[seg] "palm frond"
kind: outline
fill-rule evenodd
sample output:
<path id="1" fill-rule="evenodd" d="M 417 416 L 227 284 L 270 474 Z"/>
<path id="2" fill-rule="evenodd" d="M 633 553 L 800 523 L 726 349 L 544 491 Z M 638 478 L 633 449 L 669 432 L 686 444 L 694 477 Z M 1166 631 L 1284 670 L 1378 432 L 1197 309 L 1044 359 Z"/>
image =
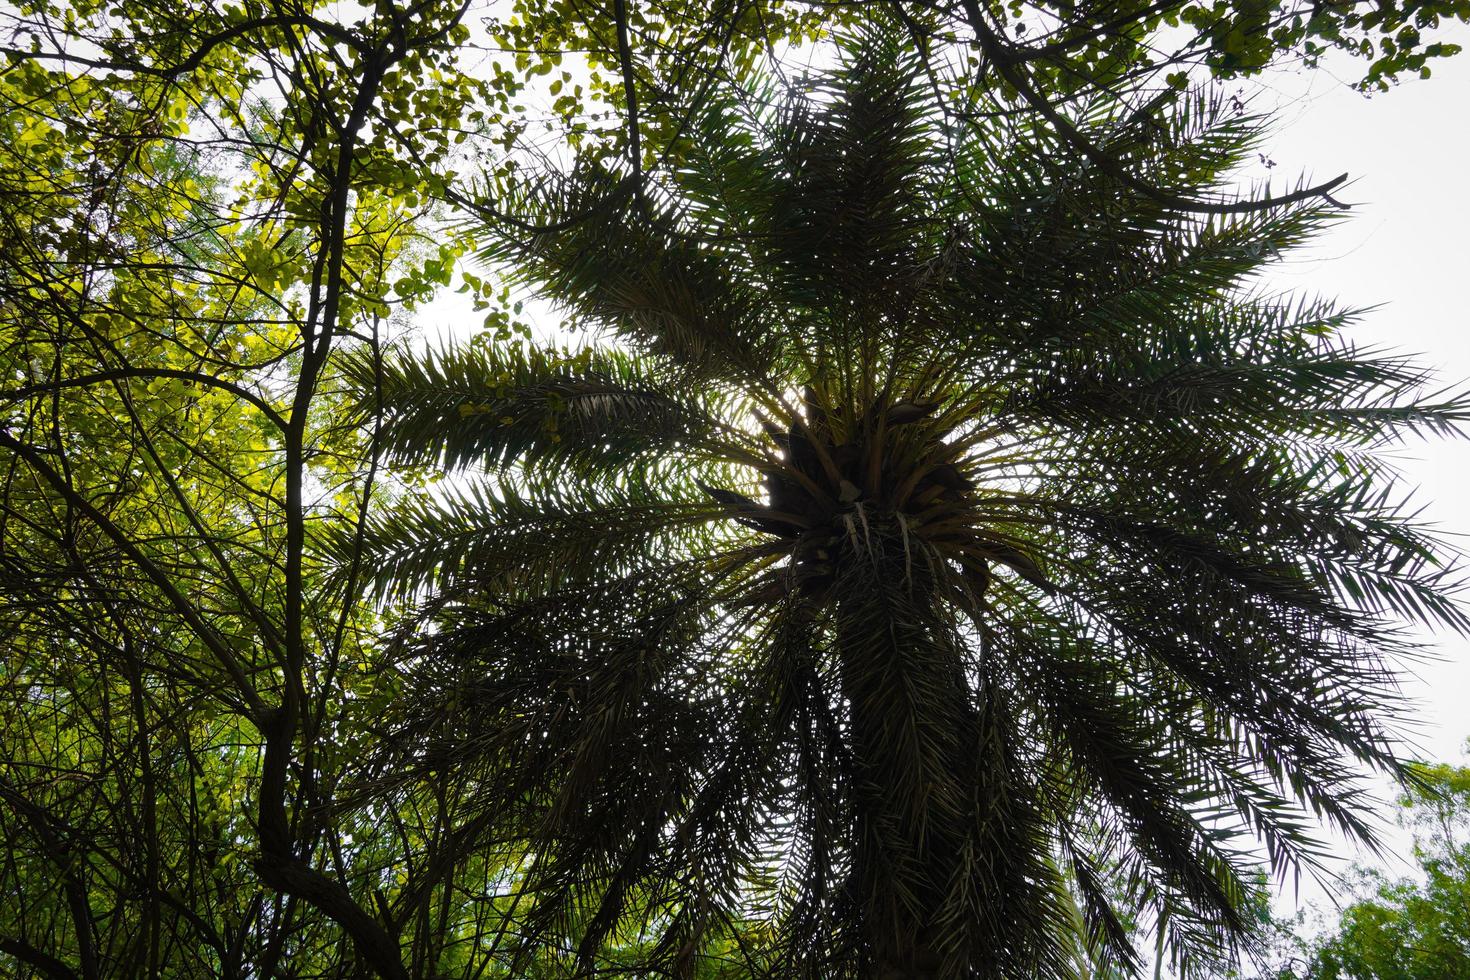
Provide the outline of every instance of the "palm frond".
<path id="1" fill-rule="evenodd" d="M 435 465 L 452 470 L 471 465 L 493 468 L 519 464 L 531 469 L 615 472 L 632 468 L 640 461 L 683 448 L 692 451 L 708 445 L 721 432 L 720 416 L 739 413 L 717 396 L 668 385 L 649 362 L 621 351 L 586 348 L 576 351 L 506 344 L 465 346 L 417 353 L 395 348 L 378 361 L 362 352 L 342 359 L 343 370 L 358 390 L 358 411 L 382 418 L 384 446 L 395 461 L 408 465 Z"/>
<path id="2" fill-rule="evenodd" d="M 368 587 L 382 600 L 419 596 L 427 590 L 472 580 L 481 588 L 512 592 L 545 588 L 547 583 L 615 576 L 636 565 L 654 566 L 668 556 L 698 546 L 717 550 L 719 537 L 705 528 L 724 514 L 712 503 L 664 498 L 643 483 L 586 494 L 563 489 L 497 488 L 484 482 L 464 485 L 440 495 L 402 496 L 392 508 L 373 515 L 358 534 L 345 530 L 321 544 L 343 564 L 359 549 Z"/>

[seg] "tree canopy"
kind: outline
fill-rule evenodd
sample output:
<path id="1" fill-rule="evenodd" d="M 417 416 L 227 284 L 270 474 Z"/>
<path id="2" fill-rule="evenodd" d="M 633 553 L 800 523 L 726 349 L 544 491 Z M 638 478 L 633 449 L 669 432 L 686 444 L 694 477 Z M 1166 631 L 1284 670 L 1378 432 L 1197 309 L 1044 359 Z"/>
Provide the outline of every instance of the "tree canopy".
<path id="1" fill-rule="evenodd" d="M 1278 936 L 1274 952 L 1276 980 L 1450 980 L 1470 973 L 1470 770 L 1449 763 L 1419 765 L 1408 790 L 1400 799 L 1399 825 L 1411 834 L 1415 876 L 1395 877 L 1373 868 L 1357 867 L 1354 874 L 1353 899 L 1332 918 L 1328 929 L 1318 935 L 1303 935 L 1303 915 L 1294 921 L 1277 923 Z"/>
<path id="2" fill-rule="evenodd" d="M 1366 839 L 1353 764 L 1399 770 L 1381 720 L 1392 713 L 1387 613 L 1467 626 L 1431 541 L 1397 513 L 1391 479 L 1371 450 L 1401 427 L 1455 425 L 1466 404 L 1429 395 L 1423 373 L 1401 358 L 1359 353 L 1340 333 L 1349 315 L 1329 306 L 1250 297 L 1247 283 L 1270 257 L 1302 241 L 1325 212 L 1309 202 L 1226 218 L 1182 216 L 1148 200 L 1112 207 L 1128 186 L 1043 125 L 982 111 L 962 130 L 930 106 L 922 66 L 880 25 L 843 41 L 842 66 L 798 91 L 712 96 L 668 169 L 652 169 L 628 211 L 593 210 L 627 174 L 593 165 L 559 182 L 506 187 L 506 197 L 543 232 L 488 226 L 482 257 L 518 274 L 618 346 L 569 350 L 484 346 L 356 365 L 368 417 L 384 417 L 388 455 L 412 466 L 487 467 L 491 480 L 472 492 L 406 502 L 371 523 L 365 544 L 382 589 L 435 589 L 401 654 L 405 679 L 382 779 L 403 793 L 412 779 L 465 778 L 466 826 L 526 853 L 523 940 L 534 950 L 570 936 L 582 970 L 598 973 L 601 946 L 638 922 L 650 969 L 671 972 L 756 906 L 769 934 L 746 937 L 744 952 L 772 976 L 1068 976 L 1063 868 L 1078 891 L 1087 940 L 1125 966 L 1139 962 L 1101 876 L 1121 878 L 1129 908 L 1146 907 L 1179 958 L 1228 951 L 1247 931 L 1253 893 L 1238 834 L 1259 834 L 1278 872 L 1312 859 L 1308 812 Z M 1149 140 L 1105 108 L 1074 123 L 1092 145 L 1132 146 L 1129 162 L 1169 195 L 1201 199 L 1252 145 L 1253 126 L 1216 103 L 1188 102 Z"/>
<path id="3" fill-rule="evenodd" d="M 1429 70 L 1466 4 L 1026 4 L 572 3 L 26 2 L 0 10 L 0 685 L 0 965 L 26 976 L 558 976 L 580 971 L 744 976 L 793 968 L 1064 976 L 1059 930 L 1131 963 L 1100 875 L 1117 876 L 1180 953 L 1243 942 L 1237 838 L 1259 833 L 1282 865 L 1311 854 L 1291 800 L 1353 829 L 1352 766 L 1396 771 L 1390 667 L 1404 619 L 1462 623 L 1450 553 L 1411 524 L 1375 447 L 1392 433 L 1458 425 L 1464 408 L 1407 359 L 1353 349 L 1346 310 L 1247 295 L 1251 274 L 1327 219 L 1337 181 L 1241 195 L 1226 179 L 1257 131 L 1209 86 L 1337 47 L 1359 58 L 1366 88 Z M 484 325 L 474 344 L 415 359 L 396 343 L 445 289 L 465 291 Z M 526 283 L 605 335 L 553 349 L 530 343 Z M 442 469 L 486 471 L 471 495 Z M 951 875 L 943 852 L 985 854 Z M 846 37 L 844 72 L 818 70 Z M 1065 882 L 1086 898 L 1078 931 Z"/>

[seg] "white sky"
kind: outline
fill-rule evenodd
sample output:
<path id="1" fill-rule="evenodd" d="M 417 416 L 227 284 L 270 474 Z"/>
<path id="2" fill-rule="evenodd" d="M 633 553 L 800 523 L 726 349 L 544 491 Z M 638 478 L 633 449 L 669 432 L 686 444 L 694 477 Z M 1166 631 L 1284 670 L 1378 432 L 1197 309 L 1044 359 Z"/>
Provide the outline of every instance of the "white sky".
<path id="1" fill-rule="evenodd" d="M 1466 306 L 1470 275 L 1470 52 L 1436 66 L 1433 79 L 1402 82 L 1396 90 L 1366 98 L 1335 78 L 1331 65 L 1314 72 L 1274 76 L 1260 104 L 1280 104 L 1281 123 L 1265 148 L 1277 164 L 1273 173 L 1290 179 L 1305 169 L 1320 180 L 1346 171 L 1352 183 L 1336 197 L 1354 205 L 1345 221 L 1322 235 L 1317 245 L 1277 266 L 1271 282 L 1296 291 L 1337 297 L 1350 306 L 1383 304 L 1348 330 L 1358 343 L 1413 352 L 1438 371 L 1441 384 L 1465 387 L 1470 380 L 1470 317 Z M 1425 639 L 1439 651 L 1440 661 L 1419 666 L 1406 692 L 1421 703 L 1418 743 L 1430 758 L 1460 759 L 1470 724 L 1470 640 L 1445 634 Z M 1394 452 L 1409 483 L 1418 485 L 1426 519 L 1470 549 L 1470 441 L 1413 441 Z M 1354 63 L 1339 77 L 1350 80 L 1362 63 Z M 1459 30 L 1459 40 L 1470 50 L 1470 30 Z"/>
<path id="2" fill-rule="evenodd" d="M 1314 71 L 1275 72 L 1255 95 L 1254 107 L 1277 110 L 1279 122 L 1263 149 L 1274 162 L 1278 187 L 1305 171 L 1320 181 L 1347 171 L 1351 183 L 1335 197 L 1354 206 L 1343 222 L 1323 234 L 1317 244 L 1277 265 L 1269 284 L 1296 292 L 1336 297 L 1349 306 L 1381 305 L 1348 331 L 1356 343 L 1415 353 L 1438 372 L 1440 384 L 1463 388 L 1470 379 L 1470 321 L 1466 295 L 1470 279 L 1470 30 L 1459 26 L 1453 35 L 1468 51 L 1435 66 L 1432 79 L 1405 81 L 1389 92 L 1366 97 L 1346 84 L 1360 75 L 1363 63 L 1336 61 Z M 1470 735 L 1470 638 L 1425 632 L 1424 647 L 1434 658 L 1412 666 L 1404 688 L 1417 724 L 1412 747 L 1421 758 L 1465 763 L 1465 741 Z M 1408 486 L 1417 485 L 1422 514 L 1445 537 L 1470 551 L 1470 442 L 1438 439 L 1411 442 L 1393 451 Z M 1389 826 L 1383 837 L 1391 858 L 1377 863 L 1345 846 L 1340 849 L 1340 864 L 1362 859 L 1398 875 L 1409 871 L 1407 836 Z M 1288 885 L 1278 897 L 1278 911 L 1290 912 L 1303 903 L 1327 909 L 1334 903 L 1314 882 L 1303 880 L 1300 893 Z"/>

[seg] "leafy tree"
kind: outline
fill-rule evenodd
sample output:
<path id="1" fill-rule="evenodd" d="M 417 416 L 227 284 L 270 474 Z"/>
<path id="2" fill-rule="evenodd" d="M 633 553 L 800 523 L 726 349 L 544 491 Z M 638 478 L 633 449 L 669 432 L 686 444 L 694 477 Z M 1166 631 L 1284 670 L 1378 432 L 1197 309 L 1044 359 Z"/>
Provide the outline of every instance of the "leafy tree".
<path id="1" fill-rule="evenodd" d="M 1375 868 L 1356 869 L 1358 898 L 1341 911 L 1336 925 L 1324 935 L 1311 939 L 1300 935 L 1301 922 L 1277 925 L 1283 934 L 1276 956 L 1281 964 L 1272 975 L 1280 980 L 1450 980 L 1470 975 L 1470 769 L 1442 764 L 1418 766 L 1401 802 L 1400 825 L 1413 834 L 1412 853 L 1419 870 L 1418 878 L 1392 878 Z"/>
<path id="2" fill-rule="evenodd" d="M 363 410 L 400 464 L 483 472 L 473 486 L 410 496 L 370 524 L 364 547 L 379 592 L 427 603 L 398 642 L 399 686 L 371 790 L 390 807 L 450 784 L 461 797 L 454 853 L 507 855 L 505 938 L 521 964 L 560 959 L 582 973 L 724 969 L 780 976 L 1072 976 L 1074 919 L 1099 957 L 1129 970 L 1138 962 L 1106 873 L 1182 958 L 1232 953 L 1248 933 L 1256 891 L 1242 834 L 1261 838 L 1278 870 L 1315 857 L 1305 811 L 1366 839 L 1356 773 L 1364 766 L 1403 776 L 1388 730 L 1400 617 L 1467 627 L 1444 552 L 1401 511 L 1401 492 L 1374 447 L 1419 429 L 1451 429 L 1466 417 L 1465 400 L 1426 392 L 1427 374 L 1404 357 L 1356 350 L 1340 331 L 1352 316 L 1333 306 L 1252 294 L 1251 277 L 1325 220 L 1312 201 L 1200 218 L 1161 199 L 1210 196 L 1253 145 L 1258 125 L 1204 99 L 1174 109 L 1162 130 L 1100 104 L 1069 124 L 1128 168 L 1124 180 L 1054 128 L 982 101 L 961 129 L 934 106 L 924 69 L 882 22 L 843 44 L 843 66 L 798 88 L 722 89 L 692 107 L 688 133 L 615 209 L 633 163 L 587 162 L 563 180 L 497 184 L 517 220 L 480 229 L 484 259 L 556 300 L 590 335 L 581 348 L 483 344 L 352 362 Z M 1167 193 L 1119 205 L 1142 178 Z"/>
<path id="3" fill-rule="evenodd" d="M 1470 0 L 1417 0 L 1413 3 L 1354 2 L 1147 0 L 1033 0 L 884 3 L 880 5 L 810 4 L 733 0 L 687 7 L 665 2 L 653 8 L 618 0 L 609 9 L 558 0 L 515 0 L 510 17 L 487 21 L 487 29 L 503 50 L 515 52 L 515 72 L 494 73 L 502 112 L 541 76 L 558 76 L 549 86 L 551 117 L 578 151 L 619 152 L 629 158 L 630 183 L 641 183 L 641 168 L 663 156 L 689 125 L 689 96 L 722 81 L 739 84 L 762 56 L 782 72 L 776 50 L 790 40 L 807 41 L 864 23 L 877 11 L 929 68 L 946 113 L 956 124 L 1005 93 L 1024 111 L 1039 115 L 1071 149 L 1110 173 L 1122 193 L 1205 213 L 1219 209 L 1220 203 L 1166 195 L 1164 190 L 1071 125 L 1072 116 L 1098 97 L 1116 100 L 1116 111 L 1146 120 L 1166 110 L 1194 82 L 1246 78 L 1283 63 L 1313 66 L 1329 51 L 1364 62 L 1360 89 L 1385 89 L 1405 74 L 1429 77 L 1433 61 L 1459 52 L 1452 27 L 1470 20 Z M 508 138 L 536 156 L 544 144 L 540 127 L 522 121 L 508 125 Z M 499 201 L 449 189 L 456 202 L 503 219 Z M 1348 178 L 1344 175 L 1295 193 L 1332 202 L 1331 193 Z M 562 61 L 568 50 L 581 55 L 589 72 L 586 89 Z M 1245 210 L 1273 201 L 1264 191 L 1259 199 L 1233 202 L 1232 209 Z M 586 114 L 596 106 L 613 107 L 598 127 Z"/>
<path id="4" fill-rule="evenodd" d="M 366 735 L 365 719 L 392 692 L 365 671 L 364 639 L 373 622 L 351 582 L 329 580 L 307 532 L 315 523 L 356 523 L 376 481 L 372 436 L 341 424 L 329 354 L 343 342 L 371 349 L 394 313 L 454 255 L 416 237 L 417 190 L 436 176 L 420 161 L 443 154 L 477 83 L 455 70 L 460 12 L 380 5 L 349 24 L 323 22 L 299 5 L 246 4 L 34 4 L 6 13 L 8 34 L 21 38 L 0 75 L 0 611 L 4 712 L 0 715 L 1 973 L 52 976 L 403 976 L 434 949 L 400 942 L 390 905 L 408 874 L 372 814 L 329 810 L 336 786 Z"/>

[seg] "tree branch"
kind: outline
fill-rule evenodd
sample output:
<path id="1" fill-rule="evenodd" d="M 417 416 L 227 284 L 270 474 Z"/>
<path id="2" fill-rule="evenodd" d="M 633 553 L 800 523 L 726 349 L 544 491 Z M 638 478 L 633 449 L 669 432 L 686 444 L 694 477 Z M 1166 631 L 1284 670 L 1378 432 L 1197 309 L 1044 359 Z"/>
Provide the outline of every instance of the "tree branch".
<path id="1" fill-rule="evenodd" d="M 1065 142 L 1080 152 L 1104 173 L 1141 195 L 1175 210 L 1211 214 L 1229 214 L 1252 213 L 1319 198 L 1341 207 L 1329 194 L 1349 178 L 1346 173 L 1324 183 L 1283 195 L 1248 201 L 1222 202 L 1202 201 L 1169 193 L 1133 175 L 1113 157 L 1083 134 L 1044 96 L 1035 89 L 1017 66 L 1025 57 L 1016 55 L 986 22 L 977 0 L 962 0 L 963 7 L 981 49 L 1001 79 L 1014 88 L 1024 101 L 1050 123 Z"/>
<path id="2" fill-rule="evenodd" d="M 641 203 L 643 199 L 642 153 L 637 98 L 628 23 L 627 0 L 614 0 L 614 14 L 616 21 L 617 43 L 625 100 L 627 104 L 627 124 L 629 139 L 629 159 L 635 194 Z"/>
<path id="3" fill-rule="evenodd" d="M 63 500 L 90 520 L 160 589 L 173 609 L 225 668 L 254 721 L 258 724 L 267 715 L 267 706 L 254 689 L 245 670 L 221 635 L 214 630 L 181 592 L 165 571 L 146 555 L 128 535 L 74 488 L 30 446 L 16 439 L 6 430 L 0 428 L 0 446 L 9 450 L 29 465 Z"/>
<path id="4" fill-rule="evenodd" d="M 36 947 L 20 939 L 0 935 L 0 951 L 35 968 L 43 974 L 56 980 L 76 980 L 77 975 L 67 964 Z"/>
<path id="5" fill-rule="evenodd" d="M 60 390 L 134 379 L 171 378 L 227 392 L 247 402 L 259 410 L 280 430 L 285 431 L 287 421 L 264 399 L 242 387 L 207 374 L 187 370 L 156 368 L 120 368 L 55 381 L 29 385 L 18 389 L 0 390 L 0 401 L 17 401 L 40 394 L 49 394 Z"/>

